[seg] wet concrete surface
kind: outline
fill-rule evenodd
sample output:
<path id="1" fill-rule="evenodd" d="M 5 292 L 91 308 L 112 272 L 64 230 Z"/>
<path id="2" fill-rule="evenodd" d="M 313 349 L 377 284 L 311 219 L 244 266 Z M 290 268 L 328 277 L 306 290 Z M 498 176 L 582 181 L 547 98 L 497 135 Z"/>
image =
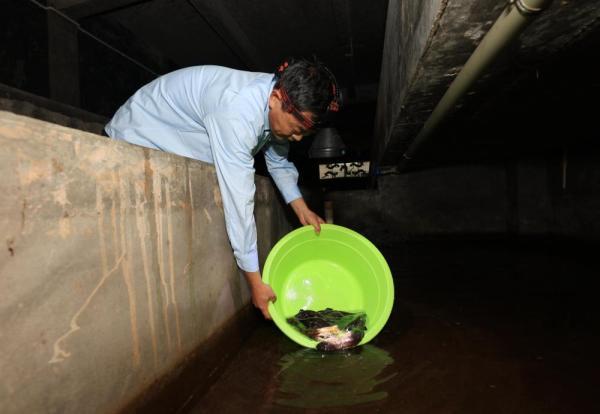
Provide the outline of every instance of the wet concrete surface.
<path id="1" fill-rule="evenodd" d="M 302 348 L 289 340 L 270 322 L 262 322 L 237 355 L 232 358 L 220 379 L 203 395 L 192 398 L 178 412 L 193 413 L 595 413 L 600 412 L 600 331 L 597 280 L 599 273 L 598 244 L 535 240 L 507 242 L 491 241 L 452 241 L 411 243 L 381 248 L 394 274 L 396 297 L 393 313 L 384 330 L 367 345 L 343 353 L 325 354 Z"/>

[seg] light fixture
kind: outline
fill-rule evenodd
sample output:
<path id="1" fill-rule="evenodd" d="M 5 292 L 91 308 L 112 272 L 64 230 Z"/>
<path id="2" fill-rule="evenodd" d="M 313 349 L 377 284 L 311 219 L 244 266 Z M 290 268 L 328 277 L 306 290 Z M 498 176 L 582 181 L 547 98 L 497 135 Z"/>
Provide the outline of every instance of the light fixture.
<path id="1" fill-rule="evenodd" d="M 309 158 L 335 158 L 344 156 L 346 153 L 346 147 L 337 129 L 329 126 L 318 131 L 309 150 Z"/>

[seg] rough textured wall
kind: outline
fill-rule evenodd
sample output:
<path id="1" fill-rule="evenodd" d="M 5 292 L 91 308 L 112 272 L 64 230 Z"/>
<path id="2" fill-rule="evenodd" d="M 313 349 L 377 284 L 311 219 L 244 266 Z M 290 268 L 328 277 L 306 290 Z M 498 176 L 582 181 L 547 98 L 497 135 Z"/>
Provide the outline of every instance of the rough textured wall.
<path id="1" fill-rule="evenodd" d="M 0 211 L 0 232 L 4 246 L 0 254 L 0 405 L 3 413 L 49 412 L 66 413 L 115 412 L 178 363 L 249 301 L 247 286 L 238 271 L 226 236 L 221 201 L 213 166 L 195 161 L 110 140 L 103 137 L 0 111 L 0 158 L 2 171 Z M 256 211 L 261 260 L 288 227 L 269 180 L 257 179 Z"/>
<path id="2" fill-rule="evenodd" d="M 338 224 L 350 227 L 357 230 L 375 243 L 392 243 L 416 237 L 435 237 L 462 234 L 495 234 L 504 232 L 506 228 L 505 172 L 502 166 L 480 166 L 475 174 L 472 168 L 452 167 L 415 172 L 408 174 L 379 177 L 377 190 L 334 192 L 328 195 L 334 204 L 334 221 Z"/>
<path id="3" fill-rule="evenodd" d="M 600 206 L 600 168 L 597 164 L 595 152 L 585 153 L 581 151 L 544 159 L 527 159 L 501 164 L 454 166 L 379 177 L 377 190 L 330 192 L 327 197 L 334 202 L 334 221 L 338 224 L 354 228 L 376 243 L 389 244 L 410 239 L 446 237 L 467 237 L 476 238 L 518 236 L 549 236 L 596 240 L 600 237 L 600 221 L 598 217 Z"/>
<path id="4" fill-rule="evenodd" d="M 384 50 L 379 87 L 375 131 L 379 148 L 375 150 L 378 162 L 381 155 L 388 144 L 393 127 L 393 122 L 404 101 L 410 87 L 419 62 L 426 48 L 436 18 L 447 2 L 442 0 L 433 0 L 422 2 L 410 2 L 399 0 L 390 0 L 388 4 L 388 10 L 384 43 Z"/>

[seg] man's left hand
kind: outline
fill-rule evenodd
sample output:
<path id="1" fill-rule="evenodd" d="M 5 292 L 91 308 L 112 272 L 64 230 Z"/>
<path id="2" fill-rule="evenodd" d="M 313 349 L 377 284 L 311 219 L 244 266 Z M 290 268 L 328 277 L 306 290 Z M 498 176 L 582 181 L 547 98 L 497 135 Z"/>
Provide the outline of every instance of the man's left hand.
<path id="1" fill-rule="evenodd" d="M 320 225 L 326 222 L 321 217 L 311 210 L 307 206 L 303 198 L 299 198 L 292 201 L 290 205 L 294 211 L 302 225 L 312 225 L 315 229 L 316 233 L 320 233 L 321 228 Z"/>

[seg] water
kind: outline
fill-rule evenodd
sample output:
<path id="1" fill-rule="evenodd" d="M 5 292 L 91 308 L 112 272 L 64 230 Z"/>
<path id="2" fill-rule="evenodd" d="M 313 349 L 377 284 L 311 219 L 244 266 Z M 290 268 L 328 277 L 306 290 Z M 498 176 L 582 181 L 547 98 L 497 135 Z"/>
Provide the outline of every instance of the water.
<path id="1" fill-rule="evenodd" d="M 232 359 L 219 381 L 204 395 L 179 411 L 189 413 L 536 413 L 599 413 L 600 409 L 597 393 L 599 388 L 600 311 L 597 303 L 599 266 L 597 258 L 598 245 L 592 244 L 535 240 L 513 242 L 453 242 L 412 243 L 381 248 L 395 276 L 396 300 L 392 315 L 383 331 L 369 344 L 346 352 L 326 354 L 300 347 L 286 338 L 270 322 L 262 322 L 239 353 Z"/>
<path id="2" fill-rule="evenodd" d="M 278 383 L 274 403 L 282 406 L 304 408 L 321 408 L 351 406 L 386 399 L 388 395 L 387 391 L 380 390 L 378 386 L 393 377 L 396 373 L 384 374 L 385 368 L 393 364 L 393 359 L 388 352 L 373 345 L 368 344 L 357 349 L 334 353 L 322 353 L 309 349 L 303 349 L 284 355 L 278 362 L 280 369 L 277 375 Z"/>

